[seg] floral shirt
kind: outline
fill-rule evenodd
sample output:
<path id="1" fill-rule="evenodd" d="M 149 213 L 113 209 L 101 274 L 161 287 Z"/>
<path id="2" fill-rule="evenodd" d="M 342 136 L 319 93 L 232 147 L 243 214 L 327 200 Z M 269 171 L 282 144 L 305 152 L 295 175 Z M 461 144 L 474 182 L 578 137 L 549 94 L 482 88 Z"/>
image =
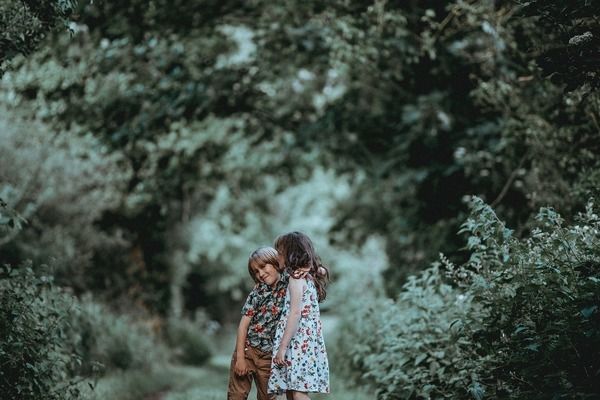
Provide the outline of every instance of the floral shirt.
<path id="1" fill-rule="evenodd" d="M 284 303 L 289 279 L 287 272 L 281 273 L 279 281 L 272 287 L 262 283 L 256 284 L 248 296 L 246 301 L 242 309 L 242 314 L 252 318 L 248 329 L 246 344 L 265 352 L 272 353 L 274 335 Z"/>

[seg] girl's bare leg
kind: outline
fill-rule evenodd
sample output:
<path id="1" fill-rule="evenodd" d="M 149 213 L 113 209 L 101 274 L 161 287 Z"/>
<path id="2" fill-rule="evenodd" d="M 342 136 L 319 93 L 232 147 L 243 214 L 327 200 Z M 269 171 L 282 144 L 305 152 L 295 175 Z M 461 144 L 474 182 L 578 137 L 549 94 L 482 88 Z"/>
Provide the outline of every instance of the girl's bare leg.
<path id="1" fill-rule="evenodd" d="M 291 392 L 293 396 L 292 397 L 293 400 L 310 400 L 310 398 L 307 393 L 304 392 L 292 391 Z M 290 393 L 290 391 L 287 392 Z"/>
<path id="2" fill-rule="evenodd" d="M 293 400 L 293 393 L 291 391 L 287 391 L 286 394 L 286 399 L 289 400 Z"/>

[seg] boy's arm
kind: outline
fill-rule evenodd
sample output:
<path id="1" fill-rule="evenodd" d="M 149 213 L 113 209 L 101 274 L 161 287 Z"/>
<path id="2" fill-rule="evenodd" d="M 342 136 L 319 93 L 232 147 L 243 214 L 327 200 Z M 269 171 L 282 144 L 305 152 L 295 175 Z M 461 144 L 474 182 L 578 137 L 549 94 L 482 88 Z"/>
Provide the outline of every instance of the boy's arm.
<path id="1" fill-rule="evenodd" d="M 236 359 L 234 367 L 234 372 L 238 375 L 246 375 L 248 372 L 248 367 L 245 358 L 245 347 L 248 329 L 251 321 L 251 317 L 244 315 L 241 319 L 238 328 L 236 342 Z"/>
<path id="2" fill-rule="evenodd" d="M 283 365 L 286 351 L 292 338 L 297 331 L 301 315 L 301 308 L 303 289 L 305 283 L 305 279 L 295 279 L 291 276 L 290 278 L 288 287 L 290 291 L 290 311 L 287 320 L 285 330 L 277 353 L 274 360 L 275 364 Z"/>

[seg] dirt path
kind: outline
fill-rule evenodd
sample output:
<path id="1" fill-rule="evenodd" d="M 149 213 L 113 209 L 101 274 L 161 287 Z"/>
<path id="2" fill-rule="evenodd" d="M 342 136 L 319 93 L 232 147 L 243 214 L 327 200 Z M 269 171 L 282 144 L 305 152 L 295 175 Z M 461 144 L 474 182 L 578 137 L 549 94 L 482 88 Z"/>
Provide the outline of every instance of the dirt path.
<path id="1" fill-rule="evenodd" d="M 214 348 L 215 353 L 209 363 L 201 367 L 183 366 L 172 366 L 175 371 L 169 386 L 171 388 L 145 395 L 142 400 L 164 400 L 172 398 L 190 400 L 214 400 L 222 398 L 227 389 L 228 372 L 231 353 L 235 339 L 233 331 L 222 333 Z M 337 378 L 332 375 L 332 384 L 337 395 L 315 395 L 315 399 L 322 399 L 333 400 L 338 399 L 363 400 L 363 397 L 355 397 L 353 391 L 348 392 L 338 384 L 336 385 Z M 338 322 L 339 317 L 335 315 L 322 315 L 325 339 L 332 338 Z M 254 387 L 249 398 L 255 398 Z"/>

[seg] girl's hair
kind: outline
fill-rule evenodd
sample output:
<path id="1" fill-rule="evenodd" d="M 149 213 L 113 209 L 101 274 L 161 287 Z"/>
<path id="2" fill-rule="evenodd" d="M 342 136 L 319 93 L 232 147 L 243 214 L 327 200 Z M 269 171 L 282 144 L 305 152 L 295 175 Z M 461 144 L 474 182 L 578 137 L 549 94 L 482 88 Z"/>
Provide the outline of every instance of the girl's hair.
<path id="1" fill-rule="evenodd" d="M 250 275 L 255 282 L 259 283 L 252 266 L 257 264 L 262 265 L 271 264 L 280 272 L 282 271 L 282 267 L 279 266 L 278 257 L 278 253 L 273 247 L 265 246 L 266 247 L 261 247 L 252 252 L 249 258 L 248 263 L 248 270 Z"/>
<path id="2" fill-rule="evenodd" d="M 320 302 L 326 299 L 326 287 L 329 280 L 329 271 L 327 267 L 323 265 L 320 258 L 316 253 L 312 242 L 308 236 L 301 232 L 294 231 L 277 237 L 274 244 L 275 249 L 283 256 L 285 265 L 280 267 L 286 268 L 292 271 L 305 267 L 310 267 L 309 272 L 314 279 L 319 301 Z"/>

